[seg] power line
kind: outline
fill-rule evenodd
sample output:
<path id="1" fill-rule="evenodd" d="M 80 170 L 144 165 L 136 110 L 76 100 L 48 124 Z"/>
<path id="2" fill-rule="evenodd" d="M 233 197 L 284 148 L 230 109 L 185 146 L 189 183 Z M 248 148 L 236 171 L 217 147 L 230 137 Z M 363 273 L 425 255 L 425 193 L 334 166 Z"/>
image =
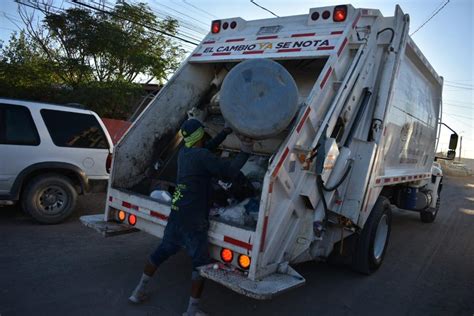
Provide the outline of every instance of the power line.
<path id="1" fill-rule="evenodd" d="M 153 0 L 151 1 L 157 4 L 157 5 L 165 7 L 181 15 L 191 19 L 207 27 L 209 24 L 208 22 L 204 22 L 186 14 L 176 10 L 168 6 L 158 2 L 157 0 Z"/>
<path id="2" fill-rule="evenodd" d="M 471 82 L 474 80 L 459 80 L 455 81 L 447 80 L 443 80 L 446 82 L 454 84 L 467 85 L 469 84 L 467 83 L 463 83 L 466 82 Z"/>
<path id="3" fill-rule="evenodd" d="M 196 34 L 185 33 L 187 32 L 182 31 L 183 25 L 183 20 L 181 20 L 174 18 L 174 19 L 178 21 L 178 28 L 181 30 L 177 31 L 177 35 L 178 34 L 188 38 L 188 39 L 200 42 L 202 40 L 199 38 L 195 38 Z M 95 4 L 101 5 L 105 8 L 109 9 L 109 12 L 112 12 L 114 9 L 114 4 L 110 4 L 106 1 L 105 1 L 98 3 L 93 0 L 89 1 Z M 150 10 L 156 15 L 157 19 L 159 15 L 163 16 L 165 17 L 161 19 L 165 21 L 168 17 L 172 17 L 172 16 L 166 13 L 159 13 L 154 10 L 150 7 L 149 6 Z M 193 27 L 183 27 L 188 29 L 193 32 L 200 33 L 195 30 L 196 26 L 191 26 Z M 130 5 L 125 1 L 120 2 L 125 5 Z M 203 35 L 204 34 L 199 34 L 198 37 Z M 132 4 L 138 4 L 136 3 L 135 3 L 131 1 Z M 136 15 L 134 15 L 138 18 L 140 17 Z"/>
<path id="4" fill-rule="evenodd" d="M 2 29 L 10 31 L 15 32 L 16 30 L 9 28 L 0 26 L 0 29 Z"/>
<path id="5" fill-rule="evenodd" d="M 251 3 L 264 10 L 270 13 L 276 17 L 280 17 L 279 16 L 275 14 L 275 13 L 268 9 L 258 4 L 253 0 L 250 0 Z"/>
<path id="6" fill-rule="evenodd" d="M 215 18 L 217 19 L 218 17 L 204 10 L 203 10 L 196 6 L 190 3 L 185 0 L 183 0 L 181 1 L 187 5 L 192 7 L 198 11 L 199 11 L 211 17 L 211 18 Z"/>
<path id="7" fill-rule="evenodd" d="M 443 111 L 443 114 L 445 114 L 449 116 L 457 117 L 458 118 L 470 120 L 472 123 L 472 118 L 469 117 L 465 115 L 461 115 L 457 114 L 449 113 Z M 473 126 L 474 126 L 474 125 L 470 125 Z"/>
<path id="8" fill-rule="evenodd" d="M 448 99 L 444 99 L 444 101 L 453 102 L 461 104 L 465 104 L 474 105 L 474 103 L 470 102 L 466 102 L 457 100 Z"/>
<path id="9" fill-rule="evenodd" d="M 15 16 L 8 13 L 4 11 L 0 10 L 0 11 L 5 17 L 11 21 L 12 20 L 16 21 L 17 22 L 21 23 L 22 21 L 16 18 Z"/>
<path id="10" fill-rule="evenodd" d="M 463 108 L 467 109 L 474 110 L 474 106 L 466 106 L 458 105 L 450 103 L 445 102 L 442 104 L 447 105 L 459 108 Z"/>
<path id="11" fill-rule="evenodd" d="M 172 14 L 168 12 L 162 11 L 153 7 L 149 5 L 150 9 L 158 16 L 171 17 L 175 19 L 180 22 L 179 26 L 201 35 L 207 35 L 208 31 L 208 30 L 203 28 L 176 15 Z M 130 1 L 131 2 L 136 4 L 136 2 Z"/>
<path id="12" fill-rule="evenodd" d="M 469 90 L 473 90 L 474 88 L 473 86 L 467 87 L 469 86 L 464 86 L 454 85 L 446 83 L 443 85 L 450 87 L 461 89 Z"/>
<path id="13" fill-rule="evenodd" d="M 172 34 L 159 29 L 153 26 L 147 25 L 138 21 L 133 20 L 126 18 L 128 17 L 123 17 L 115 13 L 99 8 L 90 5 L 82 2 L 78 0 L 72 0 L 73 3 L 83 6 L 88 8 L 102 13 L 111 15 L 130 22 L 144 27 L 152 30 L 169 37 L 197 46 L 199 44 L 192 41 L 186 39 L 182 37 L 178 36 Z"/>
<path id="14" fill-rule="evenodd" d="M 468 83 L 461 83 L 446 81 L 446 83 L 444 84 L 453 85 L 465 87 L 469 87 L 472 88 L 473 86 L 472 84 Z"/>
<path id="15" fill-rule="evenodd" d="M 423 27 L 446 6 L 450 1 L 451 0 L 448 0 L 438 9 L 420 26 L 412 33 L 409 35 L 412 36 L 416 33 Z"/>

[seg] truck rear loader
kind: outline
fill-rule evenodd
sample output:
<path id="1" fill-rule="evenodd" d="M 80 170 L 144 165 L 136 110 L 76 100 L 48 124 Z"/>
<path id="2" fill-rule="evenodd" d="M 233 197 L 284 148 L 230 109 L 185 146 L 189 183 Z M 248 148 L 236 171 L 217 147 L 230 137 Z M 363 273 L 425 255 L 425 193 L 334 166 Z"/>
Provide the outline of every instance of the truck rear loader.
<path id="1" fill-rule="evenodd" d="M 161 238 L 171 210 L 169 198 L 176 187 L 177 154 L 182 145 L 179 127 L 189 116 L 201 120 L 210 136 L 214 136 L 228 122 L 235 132 L 255 139 L 254 152 L 242 170 L 257 193 L 252 199 L 211 210 L 209 237 L 211 257 L 218 262 L 200 268 L 201 275 L 249 297 L 264 299 L 304 284 L 306 280 L 291 267 L 295 264 L 313 260 L 344 260 L 360 273 L 370 274 L 380 266 L 386 253 L 391 229 L 392 207 L 420 212 L 421 222 L 433 222 L 439 209 L 443 175 L 435 156 L 440 131 L 443 79 L 438 75 L 408 34 L 410 17 L 397 6 L 393 17 L 385 17 L 376 9 L 357 9 L 348 4 L 309 9 L 308 14 L 251 21 L 234 18 L 213 21 L 210 32 L 155 97 L 116 146 L 105 214 L 81 217 L 82 222 L 108 236 L 138 229 Z M 220 146 L 217 155 L 231 158 L 239 149 L 239 140 L 232 134 Z M 457 139 L 455 132 L 451 137 L 449 159 L 453 157 Z M 217 182 L 222 192 L 229 190 L 229 184 Z M 226 216 L 229 209 L 245 219 Z M 158 196 L 148 196 L 157 188 Z"/>

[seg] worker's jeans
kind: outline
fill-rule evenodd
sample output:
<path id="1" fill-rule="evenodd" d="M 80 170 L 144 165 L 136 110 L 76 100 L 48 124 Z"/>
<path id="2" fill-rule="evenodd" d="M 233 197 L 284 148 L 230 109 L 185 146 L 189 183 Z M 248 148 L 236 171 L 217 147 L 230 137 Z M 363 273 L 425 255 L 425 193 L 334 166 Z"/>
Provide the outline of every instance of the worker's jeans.
<path id="1" fill-rule="evenodd" d="M 150 256 L 150 261 L 157 267 L 171 256 L 177 253 L 180 249 L 184 247 L 187 253 L 192 259 L 193 270 L 200 266 L 210 263 L 208 244 L 207 230 L 203 231 L 185 231 L 176 219 L 170 218 L 168 223 L 165 229 L 163 238 L 161 243 Z"/>

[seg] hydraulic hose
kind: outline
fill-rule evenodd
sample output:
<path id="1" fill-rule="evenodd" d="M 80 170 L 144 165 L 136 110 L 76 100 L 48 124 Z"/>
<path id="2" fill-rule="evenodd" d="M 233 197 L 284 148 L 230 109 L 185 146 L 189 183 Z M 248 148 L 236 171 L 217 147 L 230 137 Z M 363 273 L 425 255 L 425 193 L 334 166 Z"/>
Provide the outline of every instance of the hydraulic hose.
<path id="1" fill-rule="evenodd" d="M 323 204 L 324 213 L 325 215 L 323 221 L 323 227 L 325 228 L 327 225 L 329 213 L 329 210 L 327 206 L 327 203 L 324 196 L 324 192 L 323 188 L 324 186 L 322 178 L 320 174 L 318 174 L 316 179 L 317 189 L 320 196 L 321 200 Z"/>
<path id="2" fill-rule="evenodd" d="M 322 185 L 322 189 L 325 191 L 333 191 L 337 189 L 344 181 L 348 175 L 352 168 L 352 159 L 346 169 L 346 170 L 341 178 L 336 184 L 331 187 L 326 187 L 322 181 L 322 179 L 321 178 Z"/>

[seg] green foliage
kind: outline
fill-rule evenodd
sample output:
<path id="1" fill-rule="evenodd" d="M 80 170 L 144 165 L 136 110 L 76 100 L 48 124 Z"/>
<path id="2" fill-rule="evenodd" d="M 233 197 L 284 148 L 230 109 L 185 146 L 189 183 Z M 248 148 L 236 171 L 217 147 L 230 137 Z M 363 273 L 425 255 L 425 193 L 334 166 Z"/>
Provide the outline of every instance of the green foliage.
<path id="1" fill-rule="evenodd" d="M 183 56 L 184 52 L 176 42 L 156 31 L 161 30 L 169 34 L 177 34 L 178 22 L 172 19 L 158 20 L 149 7 L 143 3 L 135 4 L 117 3 L 111 14 L 97 13 L 77 8 L 70 8 L 60 13 L 44 12 L 45 16 L 40 26 L 34 27 L 25 20 L 27 33 L 23 31 L 13 35 L 0 53 L 0 96 L 61 103 L 82 103 L 100 114 L 108 117 L 127 118 L 131 113 L 133 104 L 139 102 L 140 96 L 144 94 L 143 87 L 137 82 L 164 81 L 178 66 Z"/>

